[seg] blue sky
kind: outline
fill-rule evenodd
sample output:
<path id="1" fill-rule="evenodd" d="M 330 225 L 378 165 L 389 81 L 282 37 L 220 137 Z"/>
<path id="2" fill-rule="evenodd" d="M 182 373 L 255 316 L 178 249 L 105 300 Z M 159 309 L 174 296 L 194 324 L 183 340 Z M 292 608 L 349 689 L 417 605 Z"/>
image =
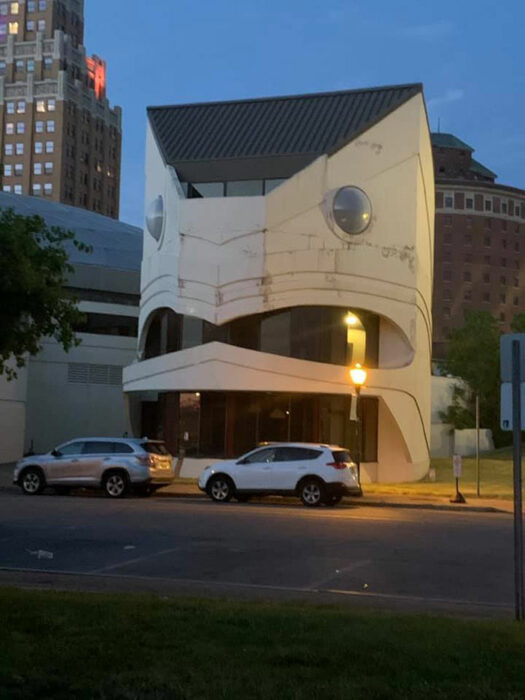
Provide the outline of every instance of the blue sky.
<path id="1" fill-rule="evenodd" d="M 476 149 L 476 158 L 500 175 L 499 182 L 525 188 L 525 57 L 523 35 L 525 4 L 522 0 L 439 0 L 230 0 L 86 0 L 86 45 L 89 53 L 97 53 L 108 61 L 108 94 L 111 102 L 124 108 L 121 219 L 142 226 L 146 106 L 153 105 L 344 89 L 423 81 L 432 130 L 441 119 L 441 131 L 451 131 Z"/>

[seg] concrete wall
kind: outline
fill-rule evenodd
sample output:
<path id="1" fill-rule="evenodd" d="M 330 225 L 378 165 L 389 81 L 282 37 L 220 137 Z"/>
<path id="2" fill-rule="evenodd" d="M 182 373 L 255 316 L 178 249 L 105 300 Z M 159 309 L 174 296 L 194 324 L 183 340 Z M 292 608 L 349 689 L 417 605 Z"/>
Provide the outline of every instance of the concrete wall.
<path id="1" fill-rule="evenodd" d="M 18 378 L 8 382 L 4 376 L 0 376 L 0 464 L 8 463 L 16 461 L 23 455 L 26 414 L 27 376 L 27 369 L 18 370 Z"/>
<path id="2" fill-rule="evenodd" d="M 63 442 L 79 436 L 119 436 L 129 429 L 121 383 L 108 384 L 108 380 L 116 382 L 118 370 L 133 361 L 136 355 L 136 338 L 81 334 L 82 345 L 66 354 L 56 342 L 49 340 L 45 342 L 41 353 L 30 361 L 28 369 L 27 420 L 25 435 L 25 450 L 32 444 L 36 452 L 46 451 Z M 87 373 L 85 382 L 71 380 L 82 379 L 82 373 Z M 107 370 L 108 366 L 116 367 L 110 374 Z M 69 365 L 76 365 L 75 371 L 71 372 Z"/>
<path id="3" fill-rule="evenodd" d="M 432 292 L 434 201 L 434 174 L 428 126 L 422 97 L 418 95 L 333 155 L 321 157 L 264 197 L 184 199 L 174 171 L 165 165 L 149 127 L 147 136 L 146 205 L 162 194 L 166 208 L 165 228 L 159 244 L 145 231 L 140 322 L 140 348 L 144 342 L 151 313 L 163 306 L 219 324 L 234 318 L 297 305 L 325 305 L 365 309 L 381 316 L 381 341 L 379 367 L 370 371 L 364 394 L 381 398 L 378 465 L 368 465 L 368 479 L 389 481 L 421 478 L 428 470 L 431 434 L 430 425 L 431 300 Z M 319 393 L 349 393 L 349 381 L 345 367 L 306 362 L 214 343 L 135 364 L 125 370 L 125 391 L 134 393 L 173 390 L 236 390 Z M 326 216 L 326 204 L 332 192 L 345 185 L 359 185 L 372 200 L 373 216 L 369 229 L 361 235 L 349 237 L 332 228 Z"/>

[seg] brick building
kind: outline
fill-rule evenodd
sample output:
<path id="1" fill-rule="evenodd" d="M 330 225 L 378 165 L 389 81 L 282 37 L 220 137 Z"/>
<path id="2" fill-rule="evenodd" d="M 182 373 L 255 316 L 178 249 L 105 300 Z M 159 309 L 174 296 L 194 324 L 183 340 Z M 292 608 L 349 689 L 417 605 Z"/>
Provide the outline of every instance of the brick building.
<path id="1" fill-rule="evenodd" d="M 112 110 L 106 97 L 106 63 L 97 56 L 87 57 L 84 45 L 84 0 L 25 0 L 17 2 L 0 2 L 0 133 L 3 168 L 0 175 L 2 191 L 39 196 L 91 210 L 115 218 L 119 215 L 121 145 L 121 110 L 117 107 Z"/>
<path id="2" fill-rule="evenodd" d="M 432 137 L 436 182 L 435 258 L 433 304 L 433 357 L 440 360 L 445 354 L 447 337 L 452 329 L 463 325 L 466 312 L 473 309 L 489 311 L 500 322 L 502 331 L 508 332 L 513 318 L 517 313 L 525 312 L 525 290 L 523 266 L 525 243 L 525 191 L 495 183 L 497 175 L 473 158 L 474 149 L 451 134 L 433 133 Z"/>

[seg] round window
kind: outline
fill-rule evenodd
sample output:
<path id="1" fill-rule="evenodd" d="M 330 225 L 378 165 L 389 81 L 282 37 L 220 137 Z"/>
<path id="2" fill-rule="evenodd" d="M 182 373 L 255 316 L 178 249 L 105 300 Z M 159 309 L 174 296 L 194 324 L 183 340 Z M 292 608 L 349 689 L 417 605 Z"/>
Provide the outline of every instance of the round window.
<path id="1" fill-rule="evenodd" d="M 146 217 L 146 225 L 149 232 L 154 239 L 159 242 L 162 236 L 165 214 L 163 197 L 160 195 L 151 202 L 147 210 Z"/>
<path id="2" fill-rule="evenodd" d="M 362 233 L 367 229 L 371 221 L 372 209 L 371 203 L 368 197 L 364 191 L 354 186 L 347 186 L 339 189 L 334 197 L 332 206 L 333 216 L 338 227 L 348 234 L 355 235 Z"/>

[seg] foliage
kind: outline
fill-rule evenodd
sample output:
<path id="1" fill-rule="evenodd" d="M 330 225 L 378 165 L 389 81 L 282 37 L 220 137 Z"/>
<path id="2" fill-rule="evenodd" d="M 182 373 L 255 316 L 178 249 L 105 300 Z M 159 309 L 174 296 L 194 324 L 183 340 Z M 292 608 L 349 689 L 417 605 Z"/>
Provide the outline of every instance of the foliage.
<path id="1" fill-rule="evenodd" d="M 64 289 L 68 274 L 73 271 L 63 244 L 70 241 L 79 251 L 90 252 L 90 248 L 76 239 L 74 233 L 57 227 L 48 227 L 40 216 L 27 217 L 15 214 L 13 210 L 2 210 L 0 214 L 0 258 L 2 269 L 0 280 L 0 373 L 11 379 L 17 376 L 16 369 L 25 365 L 27 355 L 34 356 L 40 351 L 42 338 L 47 336 L 55 339 L 66 351 L 79 344 L 73 329 L 83 318 L 74 301 Z"/>
<path id="2" fill-rule="evenodd" d="M 514 317 L 513 322 L 512 320 L 511 326 L 512 332 L 517 333 L 525 333 L 525 313 L 520 313 Z"/>
<path id="3" fill-rule="evenodd" d="M 463 378 L 471 393 L 455 394 L 453 404 L 445 414 L 455 428 L 474 427 L 473 419 L 475 395 L 479 394 L 480 406 L 480 426 L 492 429 L 495 446 L 507 444 L 511 438 L 510 434 L 502 432 L 500 428 L 500 331 L 498 323 L 487 311 L 471 311 L 467 315 L 464 327 L 453 330 L 450 337 L 447 356 L 441 368 L 444 373 Z M 520 314 L 515 317 L 512 325 L 514 329 L 525 328 L 525 314 Z"/>
<path id="4" fill-rule="evenodd" d="M 449 406 L 446 411 L 441 411 L 439 415 L 442 421 L 446 424 L 452 425 L 454 428 L 459 430 L 473 428 L 475 427 L 475 409 L 471 391 L 467 387 L 456 384 L 453 389 L 452 403 Z"/>

